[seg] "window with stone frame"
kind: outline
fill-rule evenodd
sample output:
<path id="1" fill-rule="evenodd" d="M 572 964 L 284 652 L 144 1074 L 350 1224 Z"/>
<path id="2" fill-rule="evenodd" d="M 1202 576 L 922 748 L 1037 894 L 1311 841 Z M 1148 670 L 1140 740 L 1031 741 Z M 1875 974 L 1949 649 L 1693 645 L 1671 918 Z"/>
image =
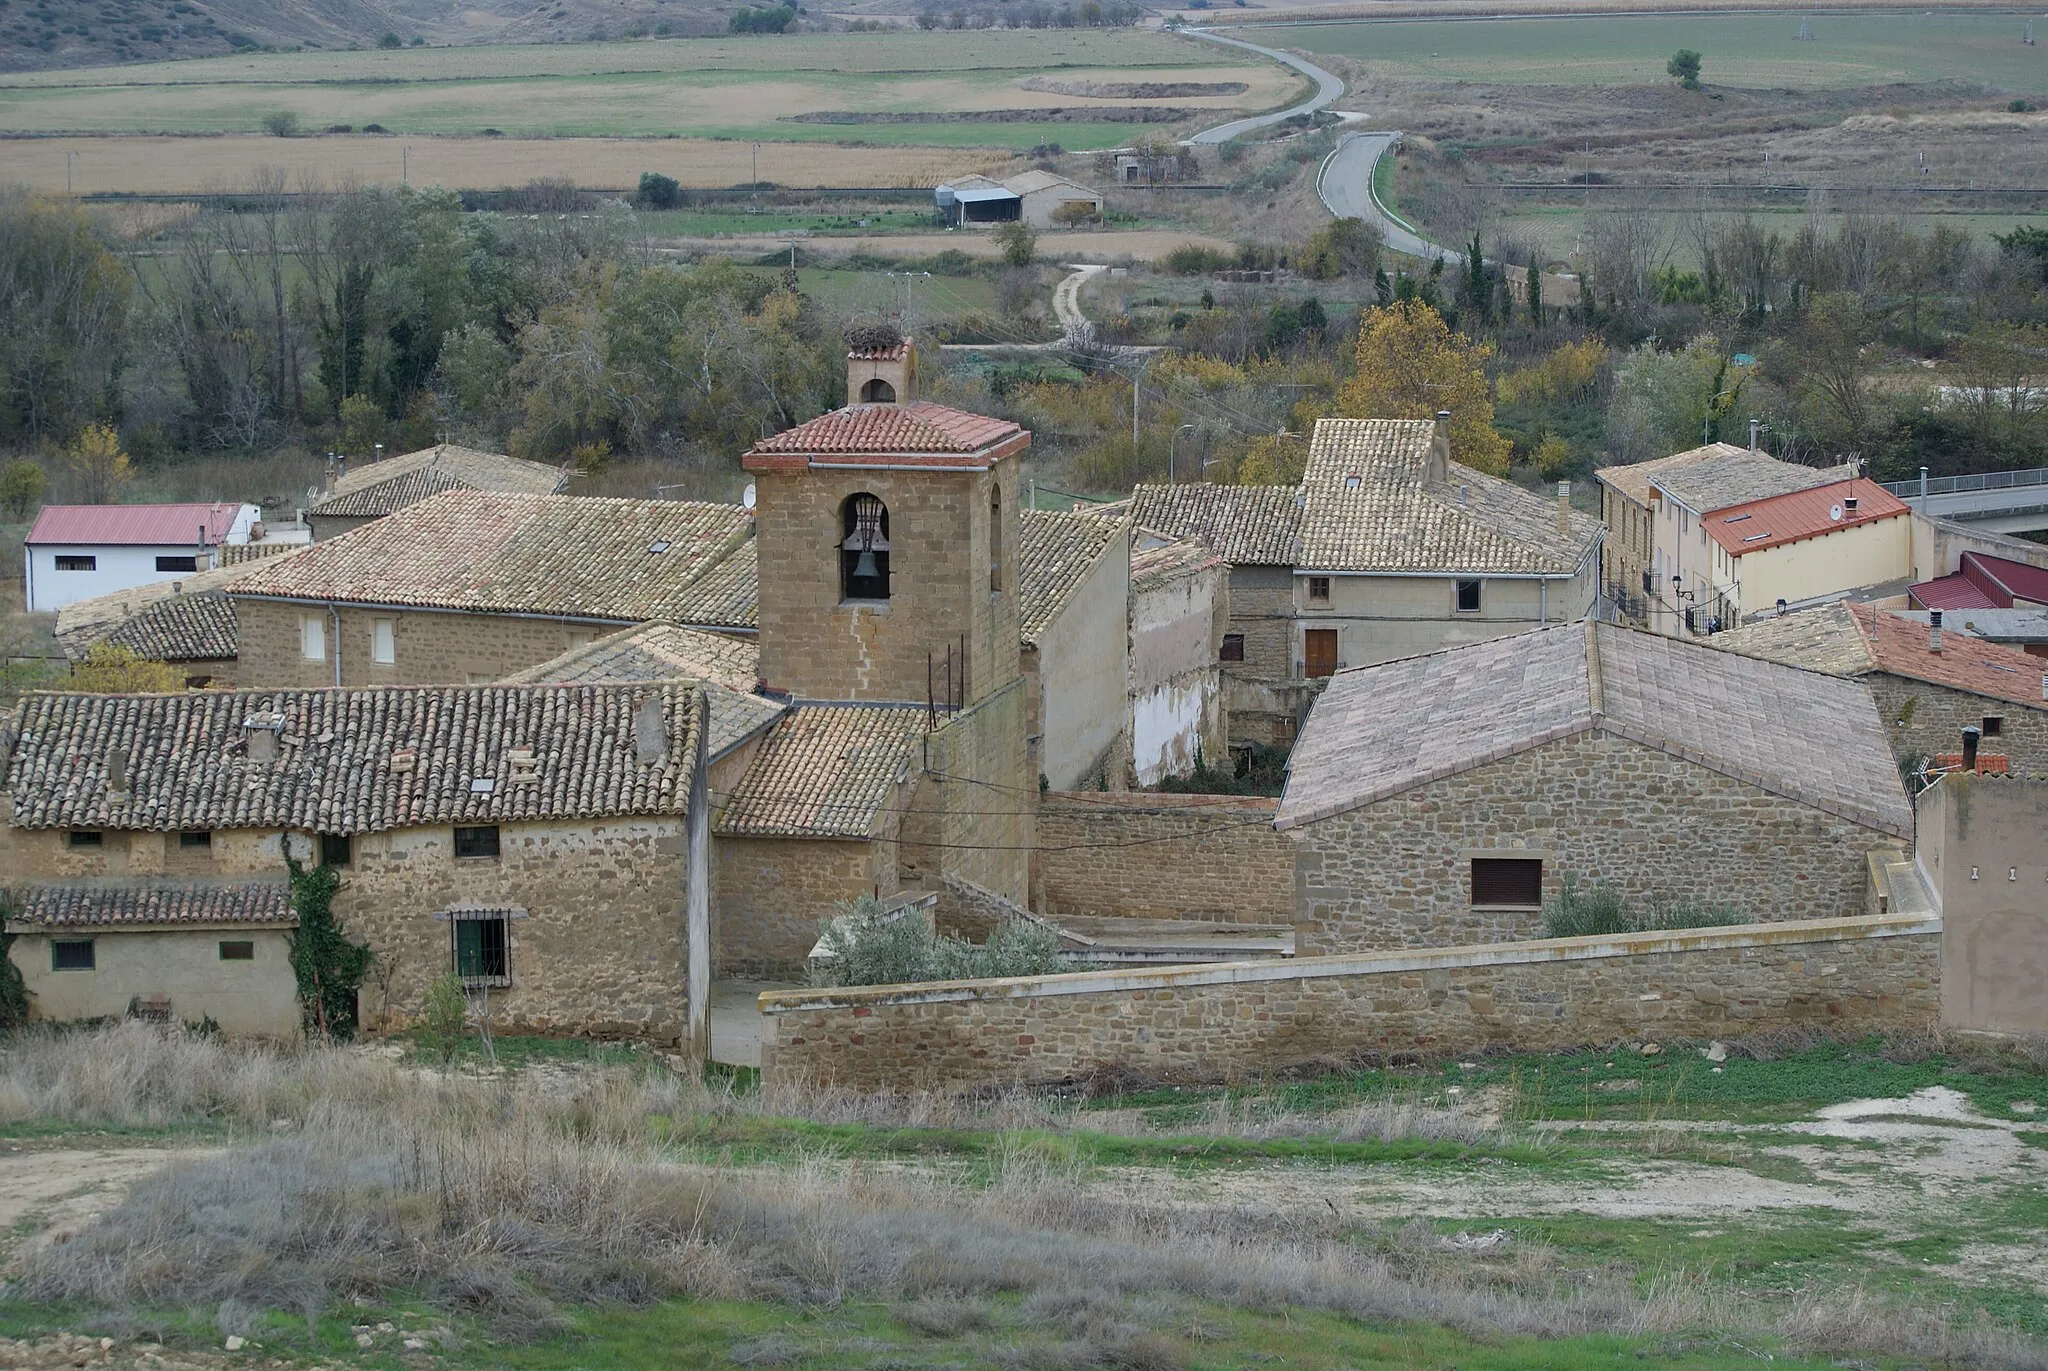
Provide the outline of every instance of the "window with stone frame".
<path id="1" fill-rule="evenodd" d="M 848 497 L 842 508 L 842 539 L 840 554 L 843 601 L 887 601 L 890 597 L 891 573 L 889 516 L 885 503 L 870 493 L 859 493 Z"/>
<path id="2" fill-rule="evenodd" d="M 1331 576 L 1309 576 L 1307 580 L 1307 600 L 1310 605 L 1329 605 L 1331 598 Z"/>
<path id="3" fill-rule="evenodd" d="M 1245 635 L 1241 633 L 1226 633 L 1223 638 L 1219 658 L 1222 662 L 1243 662 L 1245 658 Z"/>
<path id="4" fill-rule="evenodd" d="M 454 828 L 454 855 L 459 859 L 497 859 L 500 854 L 500 830 L 496 825 L 486 826 L 458 827 Z"/>
<path id="5" fill-rule="evenodd" d="M 1471 881 L 1470 902 L 1473 907 L 1532 908 L 1542 906 L 1543 861 L 1539 858 L 1473 858 L 1470 863 Z"/>
<path id="6" fill-rule="evenodd" d="M 1458 580 L 1456 584 L 1456 611 L 1460 613 L 1479 613 L 1482 608 L 1482 582 L 1478 580 Z"/>

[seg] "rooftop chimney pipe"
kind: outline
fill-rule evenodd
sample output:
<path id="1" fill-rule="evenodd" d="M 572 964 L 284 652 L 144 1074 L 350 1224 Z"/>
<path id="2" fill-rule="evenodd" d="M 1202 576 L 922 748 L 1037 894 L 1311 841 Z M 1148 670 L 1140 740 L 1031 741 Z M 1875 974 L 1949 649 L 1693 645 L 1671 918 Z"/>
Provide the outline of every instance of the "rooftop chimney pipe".
<path id="1" fill-rule="evenodd" d="M 128 790 L 126 769 L 128 759 L 126 749 L 118 747 L 108 749 L 106 756 L 106 789 L 110 797 L 126 794 Z"/>
<path id="2" fill-rule="evenodd" d="M 1931 609 L 1929 613 L 1929 637 L 1928 644 L 1930 652 L 1939 653 L 1942 649 L 1942 637 L 1943 611 L 1939 609 Z"/>
<path id="3" fill-rule="evenodd" d="M 1979 745 L 1981 736 L 1980 727 L 1973 725 L 1965 725 L 1962 730 L 1962 769 L 1967 773 L 1974 773 L 1977 769 Z"/>
<path id="4" fill-rule="evenodd" d="M 1570 504 L 1571 484 L 1570 480 L 1559 480 L 1556 485 L 1557 517 L 1557 530 L 1560 536 L 1569 536 L 1571 508 Z"/>
<path id="5" fill-rule="evenodd" d="M 1448 477 L 1448 466 L 1451 455 L 1449 429 L 1451 414 L 1449 410 L 1439 410 L 1436 415 L 1425 479 L 1434 482 L 1446 481 Z"/>

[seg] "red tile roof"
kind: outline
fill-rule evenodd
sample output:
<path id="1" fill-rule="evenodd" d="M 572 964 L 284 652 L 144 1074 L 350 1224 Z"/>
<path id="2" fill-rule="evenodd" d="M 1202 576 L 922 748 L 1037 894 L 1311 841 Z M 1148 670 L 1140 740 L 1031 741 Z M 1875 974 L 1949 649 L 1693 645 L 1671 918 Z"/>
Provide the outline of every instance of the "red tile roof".
<path id="1" fill-rule="evenodd" d="M 2035 708 L 2048 708 L 2041 692 L 2045 666 L 2041 658 L 1961 632 L 1944 632 L 1941 652 L 1931 652 L 1929 626 L 1861 604 L 1845 606 L 1869 644 L 1877 670 Z"/>
<path id="2" fill-rule="evenodd" d="M 26 540 L 26 544 L 193 546 L 205 527 L 204 543 L 216 546 L 226 537 L 242 507 L 238 502 L 140 505 L 48 505 L 43 508 Z"/>
<path id="3" fill-rule="evenodd" d="M 909 352 L 910 345 L 906 339 L 889 346 L 877 347 L 851 347 L 847 355 L 849 360 L 902 360 Z"/>
<path id="4" fill-rule="evenodd" d="M 1857 477 L 1727 507 L 1704 517 L 1708 533 L 1730 556 L 1739 556 L 1881 520 L 1908 516 L 1910 506 L 1872 480 Z M 1849 511 L 1846 502 L 1852 496 L 1858 507 Z"/>
<path id="5" fill-rule="evenodd" d="M 968 413 L 926 401 L 903 405 L 861 404 L 836 410 L 757 443 L 742 459 L 748 470 L 773 470 L 823 459 L 856 466 L 860 458 L 887 459 L 887 464 L 985 469 L 991 460 L 1028 445 L 1030 434 L 1012 421 Z"/>
<path id="6" fill-rule="evenodd" d="M 2003 755 L 1988 755 L 1980 752 L 1976 761 L 1976 774 L 1981 775 L 2010 775 L 2010 757 Z M 1936 754 L 1929 760 L 1933 770 L 1954 772 L 1963 770 L 1963 756 L 1959 753 L 1949 754 Z"/>

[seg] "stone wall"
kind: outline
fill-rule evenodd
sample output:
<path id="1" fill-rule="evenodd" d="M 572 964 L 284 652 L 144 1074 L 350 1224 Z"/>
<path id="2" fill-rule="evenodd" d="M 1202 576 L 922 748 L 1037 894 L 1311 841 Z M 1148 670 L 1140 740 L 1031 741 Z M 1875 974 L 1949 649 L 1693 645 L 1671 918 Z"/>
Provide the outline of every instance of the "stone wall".
<path id="1" fill-rule="evenodd" d="M 1227 582 L 1228 633 L 1244 636 L 1244 661 L 1221 664 L 1228 709 L 1227 722 L 1230 742 L 1290 746 L 1303 711 L 1292 690 L 1296 679 L 1294 641 L 1294 594 L 1292 572 L 1288 567 L 1232 566 Z"/>
<path id="2" fill-rule="evenodd" d="M 1670 755 L 1597 730 L 1558 740 L 1300 829 L 1296 879 L 1297 945 L 1302 954 L 1524 940 L 1542 935 L 1540 908 L 1476 908 L 1471 904 L 1470 863 L 1476 857 L 1541 859 L 1545 899 L 1556 894 L 1566 873 L 1587 884 L 1604 881 L 1636 899 L 1658 896 L 1733 906 L 1753 922 L 1826 918 L 1857 913 L 1865 904 L 1868 850 L 1897 838 Z"/>
<path id="3" fill-rule="evenodd" d="M 1893 751 L 1900 760 L 1924 760 L 1934 755 L 1961 754 L 1963 726 L 1981 726 L 1989 715 L 2000 719 L 2000 735 L 1981 740 L 1981 755 L 2007 757 L 2011 779 L 2048 780 L 2048 707 L 2014 703 L 1885 673 L 1874 673 L 1864 678 L 1871 690 Z M 2021 687 L 2040 688 L 2039 672 L 2012 678 Z"/>
<path id="4" fill-rule="evenodd" d="M 1872 1032 L 1931 1025 L 1940 1008 L 1938 919 L 1851 919 L 1413 952 L 894 987 L 778 992 L 760 997 L 769 1030 L 763 1053 L 763 1082 L 828 1081 L 872 1091 L 1054 1082 L 1105 1069 L 1168 1080 L 1232 1080 L 1314 1063 L 1418 1053 L 1434 1056 L 1502 1047 L 1536 1051 L 1646 1039 L 1675 1042 L 1806 1027 Z"/>
<path id="5" fill-rule="evenodd" d="M 968 654 L 966 701 L 976 701 L 1018 676 L 1017 557 L 1019 459 L 1013 456 L 998 460 L 991 472 L 848 470 L 763 471 L 756 474 L 760 580 L 761 675 L 771 687 L 811 699 L 924 701 L 927 693 L 928 661 L 937 660 L 941 694 L 947 649 Z M 862 492 L 881 498 L 888 512 L 891 595 L 887 601 L 848 603 L 841 599 L 840 559 L 845 501 Z M 1000 586 L 990 586 L 991 501 L 1000 491 Z"/>
<path id="6" fill-rule="evenodd" d="M 949 875 L 940 875 L 936 893 L 935 924 L 938 931 L 976 943 L 984 943 L 999 924 L 1015 919 L 1030 917 L 1030 912 L 1021 905 L 974 884 Z"/>
<path id="7" fill-rule="evenodd" d="M 902 828 L 902 875 L 905 885 L 929 889 L 942 871 L 950 873 L 1012 900 L 1027 900 L 1038 791 L 1027 767 L 1025 683 L 1020 676 L 1007 687 L 947 720 L 926 738 L 921 756 L 912 760 L 923 767 Z"/>
<path id="8" fill-rule="evenodd" d="M 1244 923 L 1293 923 L 1295 842 L 1271 828 L 1278 801 L 1263 798 L 1192 795 L 1051 793 L 1041 797 L 1038 816 L 1039 854 L 1038 887 L 1046 914 L 1187 919 Z"/>
<path id="9" fill-rule="evenodd" d="M 714 840 L 713 954 L 717 975 L 777 978 L 796 974 L 818 938 L 822 922 L 837 913 L 837 904 L 880 889 L 886 894 L 897 886 L 886 845 L 859 840 L 722 836 Z"/>
<path id="10" fill-rule="evenodd" d="M 486 614 L 427 612 L 341 607 L 338 644 L 331 615 L 328 620 L 325 660 L 311 661 L 301 655 L 299 621 L 302 613 L 328 614 L 324 607 L 236 597 L 240 652 L 237 681 L 243 687 L 322 687 L 336 684 L 334 654 L 340 651 L 341 683 L 346 686 L 446 684 L 497 680 L 550 659 L 623 625 Z M 373 621 L 380 618 L 394 619 L 394 663 L 382 665 L 371 662 Z"/>

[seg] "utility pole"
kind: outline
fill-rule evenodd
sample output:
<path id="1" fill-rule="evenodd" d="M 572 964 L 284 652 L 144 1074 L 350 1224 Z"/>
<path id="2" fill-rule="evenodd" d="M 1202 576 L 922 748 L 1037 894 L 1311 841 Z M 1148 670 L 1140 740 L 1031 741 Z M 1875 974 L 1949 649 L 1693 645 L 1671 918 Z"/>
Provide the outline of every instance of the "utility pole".
<path id="1" fill-rule="evenodd" d="M 402 145 L 402 182 L 409 185 L 409 145 Z"/>
<path id="2" fill-rule="evenodd" d="M 752 150 L 753 165 L 752 184 L 753 199 L 757 209 L 759 204 L 759 196 L 760 182 L 758 164 L 760 146 L 759 142 L 754 142 Z"/>
<path id="3" fill-rule="evenodd" d="M 1170 437 L 1169 444 L 1169 485 L 1176 483 L 1175 466 L 1175 447 L 1179 433 L 1197 428 L 1195 423 L 1190 422 L 1179 425 Z"/>
<path id="4" fill-rule="evenodd" d="M 79 153 L 75 150 L 66 152 L 66 192 L 69 197 L 73 192 L 72 170 Z"/>

